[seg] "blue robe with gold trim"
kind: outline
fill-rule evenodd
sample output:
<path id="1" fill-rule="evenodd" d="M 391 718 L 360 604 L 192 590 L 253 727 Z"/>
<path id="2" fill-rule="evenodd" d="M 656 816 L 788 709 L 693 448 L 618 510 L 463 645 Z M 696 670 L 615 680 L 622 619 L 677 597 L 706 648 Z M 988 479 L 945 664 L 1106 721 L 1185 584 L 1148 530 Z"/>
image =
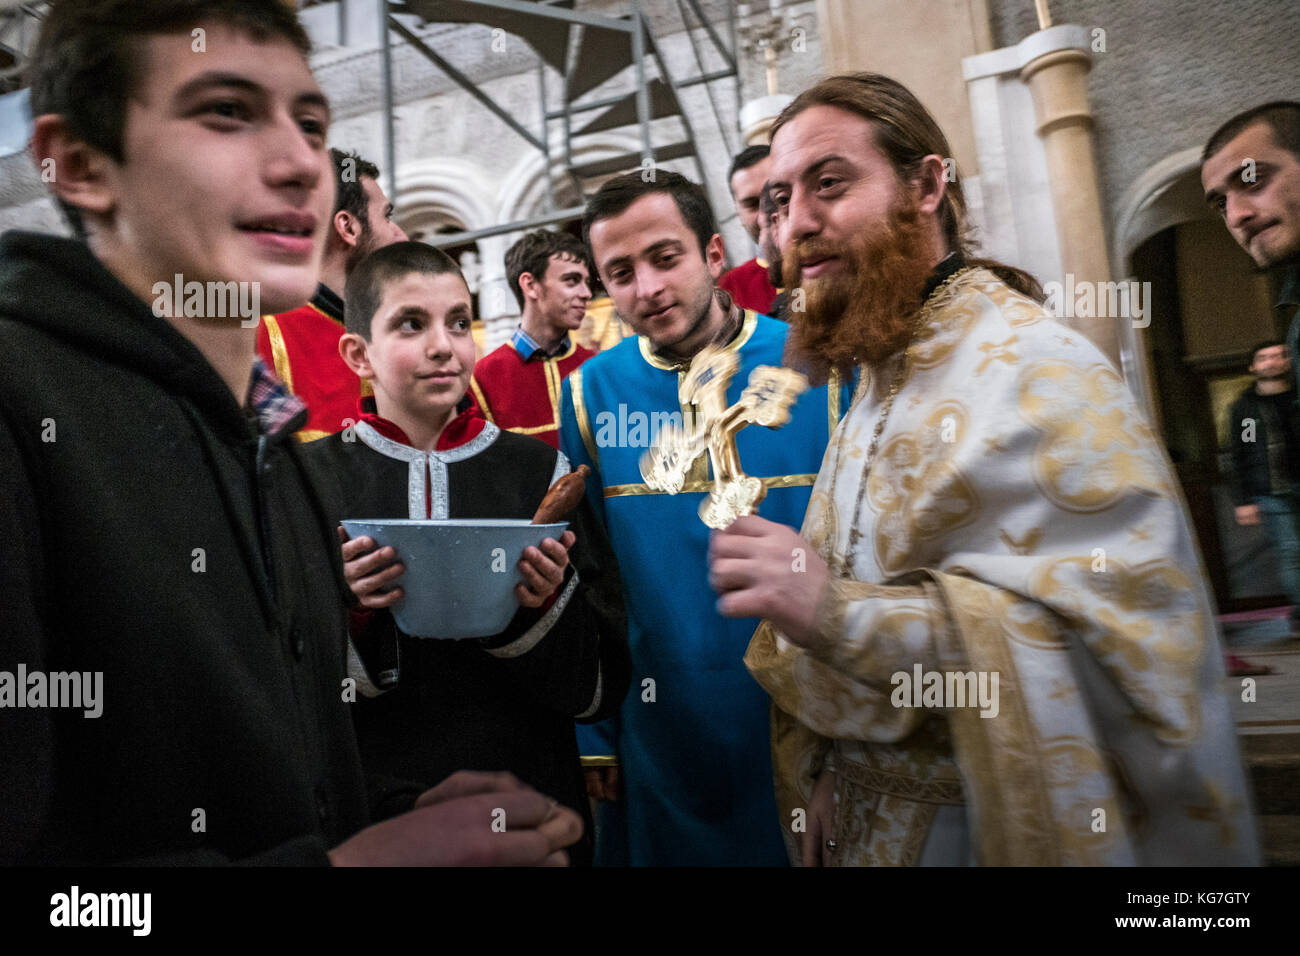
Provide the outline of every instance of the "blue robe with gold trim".
<path id="1" fill-rule="evenodd" d="M 698 459 L 682 493 L 672 496 L 645 489 L 638 462 L 668 414 L 691 415 L 678 402 L 679 373 L 650 353 L 643 339 L 633 337 L 587 361 L 564 382 L 561 443 L 574 468 L 583 463 L 593 468 L 587 493 L 605 524 L 623 576 L 634 679 L 619 714 L 604 723 L 577 728 L 582 755 L 617 755 L 620 763 L 620 800 L 601 805 L 596 862 L 607 865 L 787 865 L 770 768 L 768 698 L 742 663 L 758 619 L 728 620 L 718 614 L 706 567 L 709 531 L 697 514 L 711 479 L 707 454 Z M 850 403 L 851 386 L 807 391 L 791 410 L 791 421 L 778 431 L 750 425 L 736 436 L 743 471 L 771 482 L 760 515 L 799 528 L 832 428 Z M 781 364 L 787 325 L 750 312 L 731 347 L 739 349 L 739 368 L 727 389 L 728 403 L 736 401 L 756 366 Z"/>

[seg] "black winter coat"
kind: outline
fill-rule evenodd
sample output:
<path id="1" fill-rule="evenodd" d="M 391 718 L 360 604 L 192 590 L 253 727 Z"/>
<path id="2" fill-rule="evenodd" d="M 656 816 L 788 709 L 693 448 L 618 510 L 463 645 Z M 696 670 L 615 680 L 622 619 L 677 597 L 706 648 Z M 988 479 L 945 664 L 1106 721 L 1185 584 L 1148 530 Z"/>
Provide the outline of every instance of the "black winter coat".
<path id="1" fill-rule="evenodd" d="M 1269 399 L 1259 396 L 1252 382 L 1231 405 L 1228 412 L 1229 445 L 1231 466 L 1228 476 L 1233 503 L 1237 507 L 1252 504 L 1257 497 L 1270 494 L 1269 437 L 1267 426 L 1268 419 L 1260 406 Z M 1288 416 L 1290 420 L 1280 424 L 1290 429 L 1287 444 L 1289 450 L 1295 447 L 1295 437 L 1300 412 L 1296 408 L 1294 391 L 1287 391 L 1274 406 L 1280 416 Z M 1294 460 L 1289 460 L 1287 469 L 1293 480 L 1300 475 L 1300 468 Z M 1252 441 L 1242 440 L 1248 423 L 1252 423 Z"/>
<path id="2" fill-rule="evenodd" d="M 305 474 L 289 427 L 265 437 L 196 348 L 115 279 L 80 242 L 13 231 L 0 238 L 0 535 L 0 680 L 5 672 L 102 672 L 102 715 L 91 719 L 80 709 L 0 707 L 0 863 L 327 863 L 326 850 L 365 825 L 364 788 L 343 685 L 346 629 L 337 543 Z"/>

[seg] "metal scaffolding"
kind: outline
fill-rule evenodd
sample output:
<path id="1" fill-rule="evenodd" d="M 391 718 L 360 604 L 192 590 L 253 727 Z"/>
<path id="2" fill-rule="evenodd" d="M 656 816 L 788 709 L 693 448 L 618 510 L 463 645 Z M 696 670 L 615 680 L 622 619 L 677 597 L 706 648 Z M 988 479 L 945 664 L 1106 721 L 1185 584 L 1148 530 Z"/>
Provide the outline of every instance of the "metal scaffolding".
<path id="1" fill-rule="evenodd" d="M 589 181 L 640 165 L 683 159 L 694 161 L 700 182 L 706 181 L 691 122 L 680 101 L 681 89 L 737 76 L 737 43 L 734 5 L 728 4 L 728 46 L 696 0 L 676 0 L 700 69 L 699 75 L 677 79 L 668 69 L 639 0 L 628 0 L 626 14 L 613 16 L 576 10 L 571 0 L 376 0 L 381 18 L 385 165 L 390 195 L 396 195 L 393 68 L 394 36 L 410 46 L 504 123 L 527 144 L 542 153 L 548 210 L 532 218 L 471 231 L 439 235 L 429 243 L 445 247 L 578 218 L 583 207 L 556 208 L 556 184 L 551 159 L 560 159 L 561 173 L 581 202 L 586 200 Z M 411 13 L 427 23 L 473 23 L 514 34 L 537 53 L 540 133 L 535 134 L 396 17 Z M 584 164 L 575 161 L 574 146 L 585 135 L 633 127 L 638 131 L 639 151 Z M 705 73 L 685 7 L 690 9 L 725 65 L 719 70 Z M 676 141 L 655 146 L 650 124 L 672 116 L 681 123 L 685 133 Z M 632 92 L 591 99 L 587 95 L 629 70 L 634 71 Z M 559 107 L 552 107 L 545 77 L 548 65 L 563 77 Z M 559 120 L 562 126 L 561 155 L 553 158 L 550 123 Z M 580 117 L 594 116 L 575 129 Z M 652 63 L 656 75 L 651 79 L 648 68 Z"/>
<path id="2" fill-rule="evenodd" d="M 47 7 L 45 2 L 22 2 L 18 0 L 0 0 L 0 94 L 17 91 L 22 85 L 27 56 L 34 43 Z"/>
<path id="3" fill-rule="evenodd" d="M 649 163 L 661 164 L 675 160 L 694 162 L 700 183 L 707 183 L 691 120 L 680 99 L 684 89 L 733 78 L 738 113 L 740 92 L 737 71 L 738 44 L 735 3 L 728 3 L 725 27 L 711 22 L 699 0 L 656 0 L 665 12 L 675 7 L 685 28 L 698 71 L 694 75 L 675 77 L 668 67 L 641 0 L 625 0 L 618 16 L 575 9 L 577 0 L 370 0 L 379 19 L 385 170 L 389 195 L 395 196 L 397 160 L 394 127 L 394 51 L 399 44 L 409 46 L 478 102 L 544 159 L 546 210 L 533 217 L 486 228 L 431 237 L 432 244 L 443 247 L 577 219 L 594 184 L 603 176 Z M 411 15 L 425 24 L 477 24 L 515 36 L 536 53 L 538 112 L 534 131 L 481 88 L 481 83 L 455 67 L 408 24 Z M 41 2 L 0 0 L 0 94 L 21 88 L 26 61 L 48 4 Z M 586 137 L 621 130 L 636 130 L 637 151 L 582 162 L 575 149 Z M 600 96 L 599 88 L 631 73 L 631 91 Z M 348 44 L 346 0 L 334 0 L 338 5 L 339 44 Z M 707 72 L 699 43 L 712 47 L 723 67 Z M 671 119 L 681 125 L 672 135 L 651 128 L 656 121 Z M 329 0 L 284 0 L 302 8 L 328 6 Z M 549 69 L 560 76 L 558 99 L 547 74 Z M 573 205 L 560 209 L 558 197 L 563 187 Z M 731 126 L 718 121 L 720 130 L 731 131 Z M 715 117 L 718 109 L 709 90 Z"/>

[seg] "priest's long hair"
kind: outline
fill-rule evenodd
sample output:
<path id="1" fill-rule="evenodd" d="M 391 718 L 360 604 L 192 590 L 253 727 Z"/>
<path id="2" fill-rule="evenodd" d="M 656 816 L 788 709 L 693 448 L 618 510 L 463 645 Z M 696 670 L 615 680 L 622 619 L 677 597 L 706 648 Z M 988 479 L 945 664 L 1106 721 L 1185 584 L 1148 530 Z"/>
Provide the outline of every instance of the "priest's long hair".
<path id="1" fill-rule="evenodd" d="M 889 160 L 901 182 L 910 182 L 919 172 L 923 158 L 929 155 L 952 157 L 948 141 L 931 114 L 909 89 L 891 78 L 870 71 L 829 77 L 800 94 L 779 115 L 771 130 L 772 139 L 783 125 L 808 108 L 821 105 L 836 107 L 861 116 L 871 122 L 874 128 L 876 145 Z M 939 210 L 940 221 L 949 251 L 960 252 L 968 265 L 981 267 L 991 271 L 1015 290 L 1041 303 L 1045 297 L 1041 284 L 1027 271 L 993 260 L 974 256 L 963 189 L 959 178 L 948 182 Z"/>

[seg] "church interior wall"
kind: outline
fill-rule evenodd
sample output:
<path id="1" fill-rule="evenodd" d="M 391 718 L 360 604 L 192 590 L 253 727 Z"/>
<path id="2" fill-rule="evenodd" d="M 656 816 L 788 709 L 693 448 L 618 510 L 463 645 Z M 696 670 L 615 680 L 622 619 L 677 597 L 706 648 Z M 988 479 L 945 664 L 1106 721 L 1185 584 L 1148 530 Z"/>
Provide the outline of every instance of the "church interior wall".
<path id="1" fill-rule="evenodd" d="M 962 59 L 992 49 L 985 0 L 872 0 L 867 4 L 854 0 L 820 0 L 823 29 L 827 31 L 824 60 L 830 73 L 868 69 L 888 75 L 906 85 L 935 117 L 944 132 L 962 178 L 978 176 L 979 168 L 967 89 L 963 78 Z M 880 24 L 889 24 L 889 30 L 879 30 Z"/>
<path id="2" fill-rule="evenodd" d="M 1098 169 L 1108 222 L 1115 223 L 1125 191 L 1149 168 L 1173 152 L 1202 145 L 1222 122 L 1241 110 L 1269 100 L 1296 97 L 1295 58 L 1300 45 L 1300 5 L 1289 0 L 1236 0 L 1229 4 L 1207 0 L 1144 0 L 1140 3 L 1116 3 L 1111 0 L 1049 0 L 1053 23 L 1105 29 L 1105 52 L 1095 52 L 1088 83 L 1095 120 Z M 1025 0 L 988 0 L 990 23 L 996 46 L 1012 46 L 1039 28 L 1032 3 Z M 1271 64 L 1274 68 L 1259 70 L 1259 64 Z"/>

